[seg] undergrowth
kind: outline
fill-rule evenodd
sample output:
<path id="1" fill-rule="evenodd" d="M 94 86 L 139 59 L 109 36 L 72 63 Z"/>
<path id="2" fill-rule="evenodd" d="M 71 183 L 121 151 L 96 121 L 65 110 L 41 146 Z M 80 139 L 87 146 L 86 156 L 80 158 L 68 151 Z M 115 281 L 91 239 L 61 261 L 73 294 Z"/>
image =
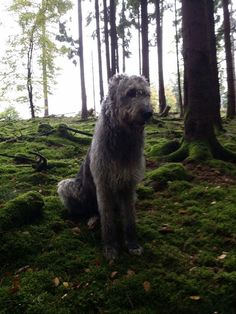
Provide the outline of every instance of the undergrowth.
<path id="1" fill-rule="evenodd" d="M 93 133 L 95 121 L 80 122 L 74 118 L 50 118 L 31 121 L 0 122 L 0 174 L 0 310 L 0 314 L 17 313 L 113 313 L 202 314 L 206 313 L 231 314 L 236 313 L 236 193 L 235 185 L 236 175 L 236 164 L 214 160 L 210 160 L 200 164 L 182 163 L 169 163 L 161 164 L 158 154 L 159 149 L 170 140 L 174 143 L 179 140 L 183 129 L 182 122 L 164 118 L 160 126 L 153 124 L 147 126 L 145 151 L 147 163 L 146 177 L 137 190 L 137 223 L 139 242 L 144 246 L 144 254 L 140 257 L 135 257 L 122 252 L 116 262 L 108 263 L 102 256 L 99 225 L 90 230 L 84 222 L 73 222 L 65 218 L 65 211 L 56 194 L 56 183 L 63 178 L 75 175 L 86 153 L 90 140 L 85 136 L 71 133 L 71 139 L 61 137 L 57 130 L 59 125 L 65 124 L 73 128 Z M 48 169 L 41 172 L 35 171 L 30 164 L 15 163 L 14 156 L 20 153 L 29 156 L 32 151 L 42 154 L 48 161 Z M 220 135 L 220 141 L 236 152 L 236 122 L 232 121 L 225 125 L 226 133 Z M 44 135 L 42 130 L 48 130 L 50 134 Z"/>

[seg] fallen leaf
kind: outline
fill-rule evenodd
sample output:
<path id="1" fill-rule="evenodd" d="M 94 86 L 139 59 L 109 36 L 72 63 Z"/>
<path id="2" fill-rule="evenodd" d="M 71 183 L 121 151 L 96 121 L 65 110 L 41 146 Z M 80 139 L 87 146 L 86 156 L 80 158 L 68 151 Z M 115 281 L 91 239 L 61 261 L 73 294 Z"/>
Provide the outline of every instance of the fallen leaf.
<path id="1" fill-rule="evenodd" d="M 151 288 L 151 286 L 150 282 L 146 281 L 144 282 L 143 283 L 143 287 L 146 292 L 149 292 Z"/>
<path id="2" fill-rule="evenodd" d="M 53 283 L 55 287 L 58 287 L 60 283 L 60 281 L 58 277 L 56 277 L 53 279 Z"/>
<path id="3" fill-rule="evenodd" d="M 222 252 L 222 254 L 216 258 L 218 259 L 216 260 L 222 260 L 226 258 L 227 256 L 227 252 Z"/>
<path id="4" fill-rule="evenodd" d="M 15 274 L 17 275 L 23 272 L 26 272 L 30 267 L 31 266 L 27 265 L 25 266 L 24 266 L 18 269 Z"/>
<path id="5" fill-rule="evenodd" d="M 158 231 L 161 233 L 165 234 L 170 233 L 174 233 L 174 229 L 172 227 L 165 225 L 167 226 L 160 227 L 162 228 Z"/>
<path id="6" fill-rule="evenodd" d="M 201 298 L 201 297 L 196 295 L 194 296 L 190 296 L 190 299 L 196 301 L 200 300 Z"/>
<path id="7" fill-rule="evenodd" d="M 78 226 L 73 228 L 72 229 L 73 234 L 78 235 L 82 232 L 81 231 L 79 227 Z"/>
<path id="8" fill-rule="evenodd" d="M 69 283 L 67 282 L 63 282 L 63 286 L 66 288 L 69 288 Z"/>
<path id="9" fill-rule="evenodd" d="M 10 289 L 11 294 L 12 293 L 15 293 L 19 291 L 20 289 L 20 284 L 19 275 L 17 275 L 13 277 L 12 286 Z"/>
<path id="10" fill-rule="evenodd" d="M 135 272 L 134 271 L 129 269 L 127 272 L 127 277 L 131 277 L 135 275 Z"/>
<path id="11" fill-rule="evenodd" d="M 118 271 L 113 271 L 110 276 L 112 278 L 114 278 L 118 273 Z"/>

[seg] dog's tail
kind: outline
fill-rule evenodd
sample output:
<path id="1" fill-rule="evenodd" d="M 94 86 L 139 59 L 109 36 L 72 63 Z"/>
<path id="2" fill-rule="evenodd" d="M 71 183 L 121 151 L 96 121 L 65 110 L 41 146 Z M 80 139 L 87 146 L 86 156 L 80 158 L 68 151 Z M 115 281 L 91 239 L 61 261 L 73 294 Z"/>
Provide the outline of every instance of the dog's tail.
<path id="1" fill-rule="evenodd" d="M 98 214 L 97 203 L 96 198 L 91 195 L 89 198 L 87 197 L 85 191 L 83 191 L 83 187 L 81 181 L 81 179 L 78 175 L 76 178 L 72 178 L 63 180 L 58 183 L 57 191 L 60 198 L 62 202 L 69 212 L 69 215 L 73 217 L 85 218 L 89 218 L 93 216 Z"/>

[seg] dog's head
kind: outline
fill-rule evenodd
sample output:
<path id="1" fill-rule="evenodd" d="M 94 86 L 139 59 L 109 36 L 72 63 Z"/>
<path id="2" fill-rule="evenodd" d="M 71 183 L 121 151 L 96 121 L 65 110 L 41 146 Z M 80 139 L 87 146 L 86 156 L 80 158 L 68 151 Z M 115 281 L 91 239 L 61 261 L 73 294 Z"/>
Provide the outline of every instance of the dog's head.
<path id="1" fill-rule="evenodd" d="M 117 121 L 120 125 L 124 125 L 132 127 L 143 127 L 146 122 L 151 118 L 153 112 L 152 108 L 150 104 L 150 89 L 148 83 L 144 77 L 135 75 L 129 76 L 123 74 L 114 76 L 110 81 L 109 88 L 109 95 L 111 108 L 110 108 L 113 112 L 113 116 Z"/>

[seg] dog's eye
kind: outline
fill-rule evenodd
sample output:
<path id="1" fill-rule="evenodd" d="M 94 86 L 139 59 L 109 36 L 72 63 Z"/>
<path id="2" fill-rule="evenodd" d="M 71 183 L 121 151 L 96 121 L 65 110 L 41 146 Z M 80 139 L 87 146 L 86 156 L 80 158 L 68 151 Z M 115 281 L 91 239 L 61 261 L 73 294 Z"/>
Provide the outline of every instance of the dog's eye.
<path id="1" fill-rule="evenodd" d="M 146 93 L 142 90 L 137 90 L 136 94 L 138 94 L 135 96 L 144 96 L 145 94 Z"/>
<path id="2" fill-rule="evenodd" d="M 127 97 L 128 97 L 132 98 L 137 96 L 137 90 L 133 88 L 134 89 L 130 89 L 127 93 Z"/>

